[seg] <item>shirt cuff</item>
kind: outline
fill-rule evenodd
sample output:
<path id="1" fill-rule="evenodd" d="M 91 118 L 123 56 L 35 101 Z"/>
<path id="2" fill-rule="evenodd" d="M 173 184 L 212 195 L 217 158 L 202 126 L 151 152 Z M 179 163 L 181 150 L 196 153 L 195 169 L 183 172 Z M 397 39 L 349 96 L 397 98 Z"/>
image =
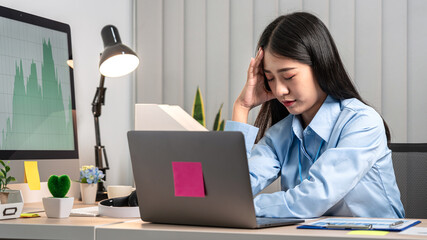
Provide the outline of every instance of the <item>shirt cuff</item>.
<path id="1" fill-rule="evenodd" d="M 226 121 L 225 127 L 224 130 L 227 131 L 239 131 L 243 133 L 245 138 L 245 144 L 247 152 L 250 152 L 253 146 L 259 130 L 258 128 L 251 125 L 239 122 L 231 121 Z"/>

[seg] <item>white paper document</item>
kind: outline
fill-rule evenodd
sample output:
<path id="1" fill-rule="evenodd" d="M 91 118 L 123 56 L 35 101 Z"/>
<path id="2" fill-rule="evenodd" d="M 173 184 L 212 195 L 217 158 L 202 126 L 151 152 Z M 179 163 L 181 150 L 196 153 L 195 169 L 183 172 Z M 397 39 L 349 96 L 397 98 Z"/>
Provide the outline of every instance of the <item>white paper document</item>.
<path id="1" fill-rule="evenodd" d="M 412 227 L 410 228 L 398 233 L 398 234 L 413 235 L 423 236 L 427 236 L 427 228 L 423 227 Z"/>

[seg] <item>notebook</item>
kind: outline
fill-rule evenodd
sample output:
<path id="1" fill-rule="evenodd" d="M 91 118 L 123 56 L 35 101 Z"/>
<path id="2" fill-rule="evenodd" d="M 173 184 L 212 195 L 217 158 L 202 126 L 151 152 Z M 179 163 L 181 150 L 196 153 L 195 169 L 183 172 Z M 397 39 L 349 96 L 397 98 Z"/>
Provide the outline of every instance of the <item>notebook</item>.
<path id="1" fill-rule="evenodd" d="M 258 228 L 296 224 L 305 221 L 301 219 L 287 218 L 256 218 L 250 181 L 243 134 L 239 132 L 206 132 L 184 131 L 128 131 L 128 139 L 132 165 L 139 205 L 141 220 L 149 222 L 160 223 L 245 228 Z"/>

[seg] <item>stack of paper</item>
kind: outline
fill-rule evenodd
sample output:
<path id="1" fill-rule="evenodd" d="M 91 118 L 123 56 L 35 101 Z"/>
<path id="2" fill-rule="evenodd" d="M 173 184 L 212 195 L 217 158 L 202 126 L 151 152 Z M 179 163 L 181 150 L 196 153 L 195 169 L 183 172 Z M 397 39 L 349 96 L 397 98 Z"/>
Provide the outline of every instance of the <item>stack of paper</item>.
<path id="1" fill-rule="evenodd" d="M 165 130 L 170 131 L 176 130 L 177 131 L 209 131 L 204 127 L 191 116 L 180 107 L 176 105 L 143 104 L 135 104 L 135 130 L 152 130 L 161 131 Z"/>

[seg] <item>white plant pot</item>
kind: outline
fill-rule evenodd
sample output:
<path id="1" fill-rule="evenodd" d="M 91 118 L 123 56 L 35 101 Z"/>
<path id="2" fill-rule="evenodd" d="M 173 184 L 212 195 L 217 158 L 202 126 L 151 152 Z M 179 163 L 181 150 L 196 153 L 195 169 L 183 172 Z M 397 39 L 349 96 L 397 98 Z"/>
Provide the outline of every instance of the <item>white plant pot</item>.
<path id="1" fill-rule="evenodd" d="M 98 185 L 97 183 L 90 184 L 86 183 L 80 183 L 80 185 L 82 200 L 83 204 L 95 204 L 97 191 Z"/>
<path id="2" fill-rule="evenodd" d="M 0 220 L 4 219 L 19 218 L 21 214 L 23 207 L 23 199 L 22 194 L 20 190 L 6 190 L 9 194 L 7 203 L 4 203 L 0 204 Z"/>
<path id="3" fill-rule="evenodd" d="M 73 207 L 74 199 L 73 197 L 58 198 L 50 197 L 46 197 L 42 199 L 46 215 L 50 218 L 68 218 Z"/>

